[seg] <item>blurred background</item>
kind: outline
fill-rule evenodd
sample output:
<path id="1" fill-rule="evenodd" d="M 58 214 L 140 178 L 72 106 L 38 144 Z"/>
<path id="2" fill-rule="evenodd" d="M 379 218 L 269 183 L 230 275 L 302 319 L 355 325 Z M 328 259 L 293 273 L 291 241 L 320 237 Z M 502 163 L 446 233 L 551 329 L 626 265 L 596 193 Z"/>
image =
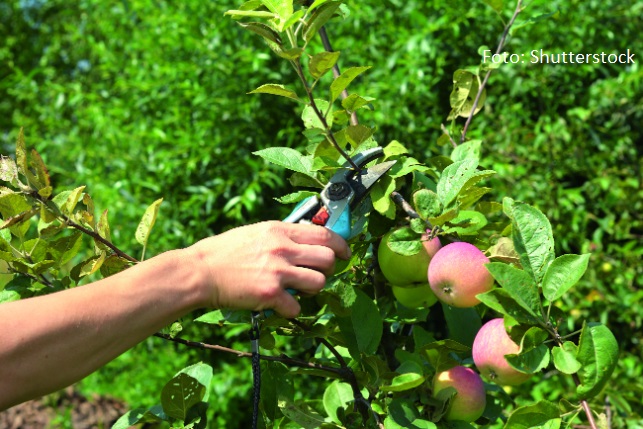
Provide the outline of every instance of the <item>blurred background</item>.
<path id="1" fill-rule="evenodd" d="M 141 254 L 133 234 L 146 207 L 158 198 L 165 198 L 147 251 L 148 257 L 245 223 L 283 218 L 289 209 L 273 200 L 294 190 L 285 171 L 270 166 L 251 152 L 271 146 L 305 147 L 299 105 L 283 98 L 245 94 L 264 83 L 281 83 L 298 89 L 295 73 L 262 42 L 222 14 L 240 5 L 240 1 L 180 1 L 16 0 L 0 2 L 0 150 L 3 155 L 13 155 L 18 131 L 23 126 L 27 144 L 41 152 L 58 190 L 86 185 L 99 210 L 108 208 L 114 243 L 131 254 Z M 558 254 L 593 252 L 589 269 L 578 286 L 559 305 L 570 314 L 569 324 L 579 326 L 585 319 L 607 323 L 621 344 L 621 361 L 607 392 L 620 421 L 640 425 L 642 396 L 643 314 L 638 305 L 643 297 L 643 175 L 642 1 L 534 1 L 520 16 L 504 50 L 525 56 L 525 64 L 505 64 L 493 73 L 488 85 L 486 105 L 473 121 L 468 137 L 484 139 L 482 165 L 497 172 L 488 198 L 498 201 L 507 195 L 540 208 L 552 221 Z M 375 137 L 383 146 L 395 138 L 407 146 L 419 160 L 450 152 L 450 148 L 437 146 L 441 123 L 446 125 L 454 70 L 479 64 L 481 45 L 495 51 L 500 35 L 516 4 L 506 1 L 501 15 L 481 1 L 409 0 L 362 2 L 348 0 L 349 18 L 333 20 L 326 26 L 333 48 L 341 52 L 340 67 L 374 66 L 348 89 L 376 98 L 374 111 L 360 114 L 360 121 L 378 126 Z M 52 427 L 87 427 L 72 418 L 82 402 L 114 401 L 129 407 L 155 405 L 164 383 L 185 366 L 203 359 L 215 367 L 210 419 L 212 427 L 247 428 L 251 401 L 251 362 L 226 355 L 198 352 L 152 337 L 70 390 L 44 399 Z M 635 53 L 635 64 L 529 64 L 529 52 L 542 49 L 550 53 Z M 245 329 L 214 330 L 185 321 L 185 337 L 249 350 Z M 526 386 L 520 395 L 557 401 L 572 387 L 552 372 L 536 389 Z M 555 12 L 554 16 L 530 23 L 528 19 Z M 307 389 L 323 389 L 323 381 L 316 387 L 307 379 Z"/>

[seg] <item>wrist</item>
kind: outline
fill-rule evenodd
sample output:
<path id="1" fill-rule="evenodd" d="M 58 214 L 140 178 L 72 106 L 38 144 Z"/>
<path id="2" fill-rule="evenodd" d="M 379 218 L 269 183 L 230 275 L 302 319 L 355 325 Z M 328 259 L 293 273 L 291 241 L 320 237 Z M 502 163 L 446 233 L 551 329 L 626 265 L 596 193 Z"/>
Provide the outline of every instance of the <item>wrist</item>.
<path id="1" fill-rule="evenodd" d="M 211 288 L 209 280 L 209 274 L 200 261 L 202 257 L 191 247 L 188 248 L 173 250 L 166 252 L 160 256 L 165 259 L 169 265 L 171 273 L 170 276 L 176 286 L 182 290 L 183 296 L 187 301 L 187 305 L 193 310 L 211 306 Z"/>

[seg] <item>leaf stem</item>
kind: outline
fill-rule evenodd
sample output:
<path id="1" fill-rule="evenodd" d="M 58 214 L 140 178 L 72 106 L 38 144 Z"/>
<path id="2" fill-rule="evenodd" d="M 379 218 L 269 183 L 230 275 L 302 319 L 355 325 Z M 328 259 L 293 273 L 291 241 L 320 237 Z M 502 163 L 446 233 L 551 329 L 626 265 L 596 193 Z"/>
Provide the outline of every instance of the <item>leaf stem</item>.
<path id="1" fill-rule="evenodd" d="M 481 96 L 490 76 L 492 69 L 489 69 L 480 85 L 472 106 L 470 114 L 465 123 L 460 139 L 460 143 L 464 142 L 466 138 L 466 133 L 474 115 Z M 499 55 L 504 46 L 509 32 L 514 23 L 516 18 L 521 11 L 522 4 L 522 0 L 518 0 L 515 10 L 511 19 L 505 27 L 499 43 L 495 53 Z"/>

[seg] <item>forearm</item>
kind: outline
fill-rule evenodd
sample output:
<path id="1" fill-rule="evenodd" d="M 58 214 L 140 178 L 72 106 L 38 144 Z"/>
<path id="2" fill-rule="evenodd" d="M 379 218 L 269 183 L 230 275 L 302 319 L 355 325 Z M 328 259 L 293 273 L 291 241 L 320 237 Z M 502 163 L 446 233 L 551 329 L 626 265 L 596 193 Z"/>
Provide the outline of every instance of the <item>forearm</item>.
<path id="1" fill-rule="evenodd" d="M 23 401 L 54 391 L 81 379 L 160 329 L 188 312 L 205 304 L 199 273 L 186 258 L 184 251 L 172 251 L 140 264 L 116 275 L 92 284 L 44 296 L 3 304 L 0 308 L 0 405 L 1 410 Z"/>

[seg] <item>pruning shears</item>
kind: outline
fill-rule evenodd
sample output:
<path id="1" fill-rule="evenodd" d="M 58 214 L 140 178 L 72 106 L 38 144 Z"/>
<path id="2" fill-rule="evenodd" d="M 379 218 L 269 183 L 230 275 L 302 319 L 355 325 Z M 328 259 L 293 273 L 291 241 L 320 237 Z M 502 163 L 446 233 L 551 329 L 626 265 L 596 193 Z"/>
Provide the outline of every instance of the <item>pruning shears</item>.
<path id="1" fill-rule="evenodd" d="M 351 159 L 360 170 L 357 170 L 347 161 L 339 171 L 333 175 L 319 195 L 309 197 L 299 203 L 290 215 L 282 221 L 292 223 L 310 223 L 324 226 L 338 234 L 345 239 L 351 238 L 351 213 L 369 193 L 375 183 L 389 171 L 396 161 L 389 161 L 366 168 L 367 164 L 383 155 L 383 149 L 379 146 L 356 154 Z"/>

